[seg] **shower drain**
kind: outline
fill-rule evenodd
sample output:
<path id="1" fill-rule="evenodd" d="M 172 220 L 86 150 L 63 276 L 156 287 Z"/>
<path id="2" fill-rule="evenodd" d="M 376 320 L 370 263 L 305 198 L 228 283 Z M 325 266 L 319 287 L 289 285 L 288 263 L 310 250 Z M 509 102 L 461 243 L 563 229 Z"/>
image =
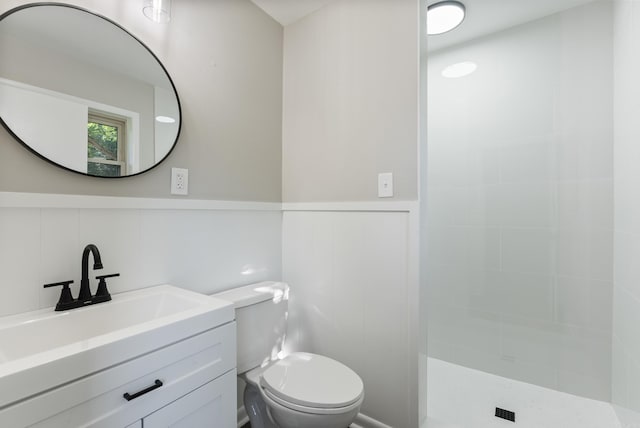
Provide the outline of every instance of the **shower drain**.
<path id="1" fill-rule="evenodd" d="M 496 407 L 495 412 L 495 416 L 499 418 L 507 420 L 513 422 L 515 422 L 515 412 L 514 412 Z"/>

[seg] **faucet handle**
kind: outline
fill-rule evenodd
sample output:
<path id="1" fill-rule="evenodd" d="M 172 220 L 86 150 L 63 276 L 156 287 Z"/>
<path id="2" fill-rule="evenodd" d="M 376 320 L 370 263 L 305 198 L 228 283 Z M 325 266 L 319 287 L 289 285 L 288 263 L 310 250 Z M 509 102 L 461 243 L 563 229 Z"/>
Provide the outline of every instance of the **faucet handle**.
<path id="1" fill-rule="evenodd" d="M 116 274 L 112 274 L 96 276 L 96 279 L 101 280 L 113 277 L 119 277 L 120 275 L 120 273 L 114 273 Z"/>
<path id="2" fill-rule="evenodd" d="M 49 288 L 57 286 L 63 286 L 65 290 L 68 286 L 75 282 L 72 280 L 68 280 L 70 281 L 63 281 L 54 283 L 44 284 L 43 287 L 45 288 Z"/>
<path id="3" fill-rule="evenodd" d="M 43 288 L 49 288 L 59 286 L 63 286 L 59 300 L 56 306 L 56 311 L 63 311 L 75 307 L 75 300 L 73 299 L 69 285 L 73 283 L 73 279 L 68 281 L 65 281 L 47 284 L 44 284 Z"/>
<path id="4" fill-rule="evenodd" d="M 92 300 L 93 303 L 99 303 L 104 302 L 112 300 L 109 291 L 108 293 L 107 285 L 105 280 L 108 278 L 116 277 L 120 276 L 119 272 L 114 274 L 102 275 L 96 277 L 99 281 L 98 288 L 95 295 Z"/>

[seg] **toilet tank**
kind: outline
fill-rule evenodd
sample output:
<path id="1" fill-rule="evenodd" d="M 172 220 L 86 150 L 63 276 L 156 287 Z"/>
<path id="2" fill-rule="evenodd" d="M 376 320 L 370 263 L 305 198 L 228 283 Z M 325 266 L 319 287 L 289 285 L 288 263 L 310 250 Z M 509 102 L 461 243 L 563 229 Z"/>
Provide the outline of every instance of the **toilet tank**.
<path id="1" fill-rule="evenodd" d="M 287 283 L 267 281 L 231 289 L 212 296 L 233 303 L 235 309 L 237 336 L 237 370 L 238 374 L 246 372 L 252 369 L 263 365 L 277 358 L 284 345 L 287 324 L 289 288 Z"/>

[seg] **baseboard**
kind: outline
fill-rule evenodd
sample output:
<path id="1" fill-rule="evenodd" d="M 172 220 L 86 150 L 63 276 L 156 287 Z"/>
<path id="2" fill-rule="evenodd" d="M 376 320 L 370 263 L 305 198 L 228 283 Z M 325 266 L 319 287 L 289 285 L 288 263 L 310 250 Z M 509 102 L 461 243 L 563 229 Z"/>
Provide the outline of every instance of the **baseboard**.
<path id="1" fill-rule="evenodd" d="M 355 420 L 351 425 L 352 428 L 394 428 L 374 419 L 367 416 L 361 413 L 359 413 Z"/>
<path id="2" fill-rule="evenodd" d="M 240 428 L 249 422 L 249 418 L 245 410 L 244 406 L 241 406 L 241 407 L 237 409 L 237 427 Z"/>
<path id="3" fill-rule="evenodd" d="M 393 428 L 374 419 L 360 413 L 356 418 L 354 422 L 349 426 L 352 428 Z M 237 409 L 237 427 L 240 428 L 250 421 L 243 405 L 241 408 Z"/>

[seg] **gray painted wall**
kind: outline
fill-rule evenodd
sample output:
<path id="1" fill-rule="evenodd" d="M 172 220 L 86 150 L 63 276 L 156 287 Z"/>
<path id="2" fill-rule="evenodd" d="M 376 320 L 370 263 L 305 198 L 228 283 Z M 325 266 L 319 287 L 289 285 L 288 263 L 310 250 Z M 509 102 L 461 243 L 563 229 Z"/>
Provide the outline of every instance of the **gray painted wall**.
<path id="1" fill-rule="evenodd" d="M 143 41 L 161 60 L 171 75 L 182 102 L 183 124 L 181 138 L 175 150 L 161 166 L 141 176 L 114 180 L 86 177 L 62 170 L 41 160 L 17 143 L 4 129 L 0 129 L 0 191 L 80 194 L 141 197 L 170 197 L 170 167 L 189 168 L 190 198 L 199 199 L 281 201 L 282 46 L 283 42 L 283 28 L 248 0 L 181 0 L 172 3 L 172 21 L 167 25 L 154 24 L 143 16 L 140 3 L 114 0 L 73 0 L 68 2 L 101 14 L 119 23 Z M 12 0 L 1 3 L 0 13 L 28 1 Z"/>
<path id="2" fill-rule="evenodd" d="M 377 201 L 377 173 L 394 172 L 396 199 L 412 200 L 417 198 L 418 99 L 418 2 L 414 0 L 339 0 L 284 28 L 283 197 L 284 202 Z M 293 349 L 320 353 L 344 362 L 362 377 L 365 385 L 365 399 L 360 412 L 389 426 L 400 428 L 417 427 L 417 375 L 412 297 L 415 292 L 411 272 L 415 256 L 411 249 L 411 221 L 408 213 L 371 213 L 363 203 L 364 212 L 285 212 L 283 216 L 283 279 L 291 285 L 290 316 L 287 345 Z"/>
<path id="3" fill-rule="evenodd" d="M 285 27 L 284 50 L 283 175 L 283 201 L 289 202 L 377 200 L 377 173 L 390 172 L 394 174 L 395 200 L 417 200 L 418 76 L 419 65 L 416 2 L 411 0 L 344 0 L 332 3 L 295 23 Z"/>

